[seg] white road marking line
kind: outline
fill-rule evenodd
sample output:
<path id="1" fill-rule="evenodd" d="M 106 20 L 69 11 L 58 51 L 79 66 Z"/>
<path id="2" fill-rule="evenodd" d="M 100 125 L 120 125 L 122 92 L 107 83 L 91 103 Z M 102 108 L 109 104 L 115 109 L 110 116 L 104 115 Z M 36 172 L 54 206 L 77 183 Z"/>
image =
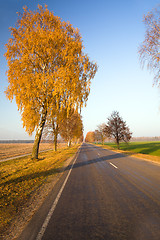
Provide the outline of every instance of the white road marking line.
<path id="1" fill-rule="evenodd" d="M 118 167 L 113 164 L 110 162 L 109 162 L 113 167 L 117 169 Z"/>
<path id="2" fill-rule="evenodd" d="M 71 169 L 70 169 L 68 174 L 59 192 L 50 210 L 42 226 L 40 231 L 37 236 L 36 240 L 41 240 L 44 234 L 50 220 L 53 213 L 60 198 L 64 188 L 71 173 L 73 167 L 77 159 L 78 155 L 78 152 L 77 155 L 71 167 Z"/>

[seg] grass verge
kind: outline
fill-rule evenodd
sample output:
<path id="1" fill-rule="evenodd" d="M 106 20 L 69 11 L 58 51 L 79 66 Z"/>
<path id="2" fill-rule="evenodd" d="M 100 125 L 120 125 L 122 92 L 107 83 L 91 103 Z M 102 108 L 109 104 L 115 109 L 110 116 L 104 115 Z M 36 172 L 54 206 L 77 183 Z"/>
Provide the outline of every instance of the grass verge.
<path id="1" fill-rule="evenodd" d="M 0 201 L 0 233 L 2 237 L 11 225 L 12 221 L 19 215 L 27 203 L 31 198 L 42 186 L 44 187 L 46 183 L 51 182 L 54 180 L 58 173 L 62 172 L 63 167 L 67 159 L 74 155 L 77 150 L 78 146 L 75 146 L 71 148 L 65 148 L 60 150 L 56 152 L 50 151 L 39 154 L 39 160 L 32 160 L 31 157 L 25 157 L 0 163 L 0 194 L 1 192 Z"/>
<path id="2" fill-rule="evenodd" d="M 115 143 L 105 143 L 104 145 L 100 144 L 97 145 L 111 150 L 115 150 L 118 152 L 123 153 L 128 155 L 132 155 L 134 157 L 139 158 L 143 158 L 143 159 L 152 161 L 160 163 L 160 142 L 156 141 L 158 142 L 131 142 L 127 144 L 125 143 L 120 143 L 120 148 L 118 151 L 117 146 Z"/>

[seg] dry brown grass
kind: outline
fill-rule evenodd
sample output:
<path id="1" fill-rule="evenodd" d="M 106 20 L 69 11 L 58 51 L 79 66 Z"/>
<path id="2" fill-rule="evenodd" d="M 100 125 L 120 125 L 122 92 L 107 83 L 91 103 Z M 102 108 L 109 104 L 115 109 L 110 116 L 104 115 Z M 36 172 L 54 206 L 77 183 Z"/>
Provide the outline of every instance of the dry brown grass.
<path id="1" fill-rule="evenodd" d="M 76 151 L 77 151 L 78 145 L 76 145 L 70 148 L 60 148 L 57 152 L 51 151 L 47 151 L 39 154 L 40 158 L 39 160 L 34 160 L 29 156 L 16 159 L 0 163 L 0 191 L 1 195 L 0 202 L 0 239 L 8 240 L 15 239 L 15 234 L 21 231 L 27 221 L 29 220 L 36 210 L 42 203 L 47 195 L 52 189 L 55 183 L 63 172 L 65 167 L 69 165 L 71 160 L 70 157 L 73 157 Z"/>
<path id="2" fill-rule="evenodd" d="M 26 154 L 30 154 L 32 151 L 33 143 L 4 143 L 0 143 L 0 159 L 4 159 L 9 158 Z M 40 151 L 49 150 L 49 149 L 53 149 L 53 144 L 49 143 L 41 143 L 40 146 Z M 64 145 L 60 143 L 58 147 L 60 148 Z"/>

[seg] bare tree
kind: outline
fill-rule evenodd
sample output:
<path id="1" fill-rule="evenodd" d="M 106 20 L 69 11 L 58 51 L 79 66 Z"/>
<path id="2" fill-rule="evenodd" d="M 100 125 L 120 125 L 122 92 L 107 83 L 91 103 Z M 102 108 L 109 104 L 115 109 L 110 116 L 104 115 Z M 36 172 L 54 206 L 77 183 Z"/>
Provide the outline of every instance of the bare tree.
<path id="1" fill-rule="evenodd" d="M 117 145 L 117 146 L 119 150 L 119 145 L 120 141 L 129 142 L 130 138 L 131 140 L 132 134 L 128 126 L 127 126 L 125 121 L 123 121 L 122 117 L 119 116 L 119 112 L 115 111 L 114 111 L 108 119 L 108 121 L 106 125 L 105 130 L 106 137 L 113 139 L 114 139 Z"/>
<path id="2" fill-rule="evenodd" d="M 159 86 L 160 72 L 160 12 L 157 8 L 146 15 L 144 16 L 144 20 L 143 20 L 146 27 L 145 39 L 144 40 L 139 49 L 139 53 L 141 62 L 143 65 L 147 62 L 147 67 L 154 72 L 155 76 L 154 79 L 154 83 L 158 84 Z"/>

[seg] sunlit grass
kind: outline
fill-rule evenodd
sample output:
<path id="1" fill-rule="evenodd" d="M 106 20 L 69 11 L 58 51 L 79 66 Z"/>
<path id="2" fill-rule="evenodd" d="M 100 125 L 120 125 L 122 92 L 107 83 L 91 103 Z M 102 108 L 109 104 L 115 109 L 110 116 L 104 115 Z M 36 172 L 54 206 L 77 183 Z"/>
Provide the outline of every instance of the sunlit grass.
<path id="1" fill-rule="evenodd" d="M 148 154 L 149 155 L 156 156 L 160 156 L 160 142 L 131 142 L 127 144 L 125 143 L 120 143 L 120 149 L 126 151 L 130 151 L 134 153 Z M 115 149 L 117 149 L 117 145 L 114 143 L 106 143 L 104 144 Z"/>
<path id="2" fill-rule="evenodd" d="M 0 201 L 0 231 L 1 233 L 7 229 L 8 225 L 18 212 L 20 212 L 22 207 L 42 184 L 45 184 L 45 181 L 50 177 L 55 177 L 62 167 L 66 159 L 72 156 L 76 151 L 78 146 L 75 146 L 71 148 L 65 148 L 60 150 L 56 152 L 51 151 L 45 152 L 40 154 L 38 160 L 32 160 L 31 157 L 25 157 L 18 159 L 0 163 L 0 194 L 1 192 Z"/>
<path id="3" fill-rule="evenodd" d="M 125 154 L 138 158 L 144 159 L 150 161 L 160 163 L 160 142 L 156 142 L 156 141 L 154 142 L 131 142 L 127 144 L 125 143 L 120 143 L 120 149 L 118 149 L 116 144 L 114 143 L 106 143 L 103 145 L 100 143 L 95 145 L 101 146 L 100 147 L 112 150 Z"/>

